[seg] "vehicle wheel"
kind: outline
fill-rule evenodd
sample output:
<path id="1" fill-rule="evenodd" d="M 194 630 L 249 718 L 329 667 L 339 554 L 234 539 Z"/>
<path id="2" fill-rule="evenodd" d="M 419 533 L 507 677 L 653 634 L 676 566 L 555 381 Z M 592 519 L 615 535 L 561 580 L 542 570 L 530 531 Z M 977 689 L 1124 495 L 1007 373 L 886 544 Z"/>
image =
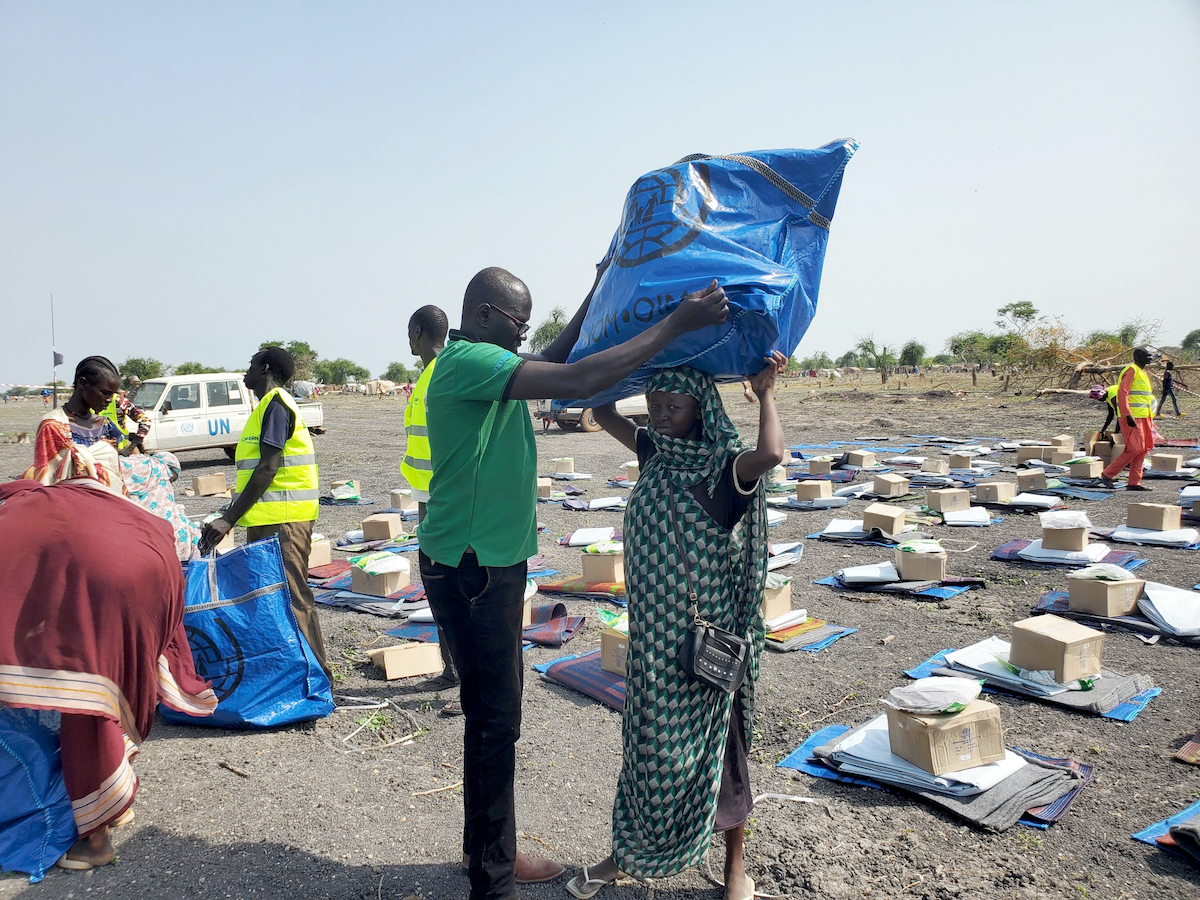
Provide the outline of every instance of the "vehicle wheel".
<path id="1" fill-rule="evenodd" d="M 580 421 L 582 428 L 585 432 L 594 433 L 602 430 L 600 425 L 595 419 L 592 408 L 587 408 L 583 413 Z"/>
<path id="2" fill-rule="evenodd" d="M 227 446 L 223 448 L 226 455 L 231 461 L 235 459 L 236 451 L 236 446 Z"/>

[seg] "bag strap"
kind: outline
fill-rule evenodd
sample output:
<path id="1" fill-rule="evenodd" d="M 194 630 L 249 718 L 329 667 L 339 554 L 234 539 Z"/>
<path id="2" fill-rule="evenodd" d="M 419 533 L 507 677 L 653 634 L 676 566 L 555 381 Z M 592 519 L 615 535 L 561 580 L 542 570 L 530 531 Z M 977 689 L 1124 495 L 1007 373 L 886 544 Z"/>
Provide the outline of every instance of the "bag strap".
<path id="1" fill-rule="evenodd" d="M 698 607 L 698 596 L 682 531 L 676 515 L 673 501 L 669 501 L 668 511 L 671 522 L 676 535 L 686 577 L 690 604 L 689 612 L 695 622 L 705 622 L 700 617 Z"/>

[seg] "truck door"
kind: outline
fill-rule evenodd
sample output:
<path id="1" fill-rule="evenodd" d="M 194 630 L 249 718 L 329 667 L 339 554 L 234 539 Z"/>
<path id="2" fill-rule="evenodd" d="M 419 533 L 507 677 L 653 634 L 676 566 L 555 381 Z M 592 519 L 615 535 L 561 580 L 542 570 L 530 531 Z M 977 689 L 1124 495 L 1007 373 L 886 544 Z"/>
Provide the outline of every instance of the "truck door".
<path id="1" fill-rule="evenodd" d="M 244 388 L 238 380 L 229 380 L 209 381 L 206 386 L 207 412 L 206 430 L 210 446 L 232 446 L 236 445 L 249 414 L 248 405 L 245 401 Z"/>
<path id="2" fill-rule="evenodd" d="M 198 382 L 173 383 L 167 391 L 160 407 L 161 421 L 158 446 L 165 450 L 188 449 L 207 445 L 204 437 L 205 419 Z"/>

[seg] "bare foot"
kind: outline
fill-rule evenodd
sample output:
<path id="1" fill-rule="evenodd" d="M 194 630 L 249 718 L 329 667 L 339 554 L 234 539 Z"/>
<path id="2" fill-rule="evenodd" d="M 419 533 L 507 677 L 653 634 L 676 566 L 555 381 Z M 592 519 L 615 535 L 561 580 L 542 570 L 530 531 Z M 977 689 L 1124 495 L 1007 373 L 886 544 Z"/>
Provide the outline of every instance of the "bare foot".
<path id="1" fill-rule="evenodd" d="M 78 839 L 59 862 L 60 867 L 78 869 L 99 867 L 111 863 L 116 855 L 111 839 L 109 826 L 105 825 L 85 836 Z"/>

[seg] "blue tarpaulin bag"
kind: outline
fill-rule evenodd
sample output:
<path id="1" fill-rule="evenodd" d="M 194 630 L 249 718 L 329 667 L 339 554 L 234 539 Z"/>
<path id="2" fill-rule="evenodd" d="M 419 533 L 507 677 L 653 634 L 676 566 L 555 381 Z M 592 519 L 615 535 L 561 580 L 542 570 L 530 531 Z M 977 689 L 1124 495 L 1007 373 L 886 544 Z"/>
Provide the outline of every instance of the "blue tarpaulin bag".
<path id="1" fill-rule="evenodd" d="M 210 717 L 194 717 L 159 705 L 162 718 L 174 723 L 233 728 L 266 728 L 324 717 L 334 711 L 331 684 L 302 633 L 294 616 L 278 539 L 272 538 L 247 544 L 216 558 L 193 560 L 188 567 L 183 621 L 198 675 L 210 681 L 219 703 Z"/>
<path id="2" fill-rule="evenodd" d="M 627 194 L 621 223 L 606 255 L 607 262 L 568 363 L 624 342 L 657 323 L 676 307 L 682 294 L 703 289 L 715 278 L 725 290 L 731 304 L 728 322 L 683 335 L 618 385 L 578 405 L 596 405 L 640 393 L 655 369 L 688 365 L 727 381 L 759 372 L 771 350 L 793 353 L 815 314 L 825 250 L 844 168 L 857 149 L 857 142 L 845 139 L 814 150 L 757 151 L 727 156 L 692 156 L 641 177 Z"/>
<path id="3" fill-rule="evenodd" d="M 29 874 L 31 883 L 41 881 L 47 871 L 74 843 L 78 836 L 70 800 L 66 792 L 62 775 L 57 713 L 0 706 L 0 866 L 0 871 L 17 871 Z"/>

